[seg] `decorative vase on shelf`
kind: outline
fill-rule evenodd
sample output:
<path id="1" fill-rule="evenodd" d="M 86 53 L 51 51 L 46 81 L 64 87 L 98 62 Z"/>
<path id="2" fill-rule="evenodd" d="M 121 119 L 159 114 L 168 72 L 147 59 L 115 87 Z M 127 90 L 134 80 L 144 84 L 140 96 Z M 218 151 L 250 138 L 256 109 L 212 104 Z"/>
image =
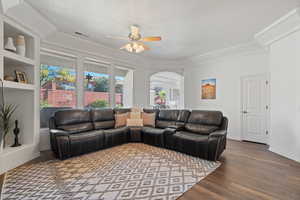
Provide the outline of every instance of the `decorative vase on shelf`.
<path id="1" fill-rule="evenodd" d="M 22 35 L 18 35 L 16 39 L 16 50 L 17 54 L 25 57 L 26 51 L 25 41 L 25 37 Z"/>
<path id="2" fill-rule="evenodd" d="M 15 120 L 15 127 L 13 131 L 15 136 L 14 143 L 11 147 L 16 147 L 21 146 L 21 143 L 20 145 L 18 136 L 20 132 L 20 129 L 18 127 L 18 120 Z"/>
<path id="3" fill-rule="evenodd" d="M 14 41 L 12 37 L 8 37 L 4 48 L 9 51 L 14 52 L 16 52 L 16 48 L 14 44 Z"/>

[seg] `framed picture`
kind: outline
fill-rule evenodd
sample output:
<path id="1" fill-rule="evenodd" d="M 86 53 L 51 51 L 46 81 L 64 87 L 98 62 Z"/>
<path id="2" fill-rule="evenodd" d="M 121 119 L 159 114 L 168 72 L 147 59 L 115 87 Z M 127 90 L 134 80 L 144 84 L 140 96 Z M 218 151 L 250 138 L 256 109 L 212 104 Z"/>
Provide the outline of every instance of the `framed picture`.
<path id="1" fill-rule="evenodd" d="M 28 83 L 27 77 L 25 72 L 18 71 L 16 70 L 15 72 L 17 80 L 17 82 L 24 83 Z"/>
<path id="2" fill-rule="evenodd" d="M 216 100 L 216 79 L 214 78 L 210 79 L 206 79 L 202 80 L 201 85 L 201 99 L 205 100 L 210 99 L 214 100 L 215 98 Z"/>

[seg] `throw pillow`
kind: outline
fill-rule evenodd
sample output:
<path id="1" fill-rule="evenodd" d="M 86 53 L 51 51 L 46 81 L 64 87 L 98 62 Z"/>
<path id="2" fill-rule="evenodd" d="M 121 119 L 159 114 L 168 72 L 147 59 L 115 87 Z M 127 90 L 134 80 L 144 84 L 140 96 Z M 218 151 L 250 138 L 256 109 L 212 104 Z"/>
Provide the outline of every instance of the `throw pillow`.
<path id="1" fill-rule="evenodd" d="M 142 114 L 143 124 L 145 126 L 155 127 L 155 120 L 156 114 L 154 113 L 147 113 L 143 112 Z"/>
<path id="2" fill-rule="evenodd" d="M 130 119 L 141 119 L 141 112 L 130 112 Z"/>
<path id="3" fill-rule="evenodd" d="M 115 128 L 125 127 L 127 122 L 127 120 L 129 117 L 129 113 L 125 113 L 121 114 L 115 114 Z"/>

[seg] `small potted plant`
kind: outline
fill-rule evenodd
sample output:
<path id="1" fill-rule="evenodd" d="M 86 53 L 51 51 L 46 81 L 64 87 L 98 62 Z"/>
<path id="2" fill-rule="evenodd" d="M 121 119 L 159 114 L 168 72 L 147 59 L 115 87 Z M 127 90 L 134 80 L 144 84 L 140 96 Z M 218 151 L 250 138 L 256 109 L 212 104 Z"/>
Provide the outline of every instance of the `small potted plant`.
<path id="1" fill-rule="evenodd" d="M 5 141 L 6 136 L 11 132 L 13 125 L 14 120 L 12 119 L 13 115 L 17 108 L 17 106 L 13 104 L 7 104 L 5 103 L 4 92 L 4 87 L 2 79 L 0 79 L 1 87 L 1 94 L 0 112 L 0 129 L 1 127 L 0 136 L 0 145 L 2 141 L 3 147 L 5 147 L 6 146 Z"/>

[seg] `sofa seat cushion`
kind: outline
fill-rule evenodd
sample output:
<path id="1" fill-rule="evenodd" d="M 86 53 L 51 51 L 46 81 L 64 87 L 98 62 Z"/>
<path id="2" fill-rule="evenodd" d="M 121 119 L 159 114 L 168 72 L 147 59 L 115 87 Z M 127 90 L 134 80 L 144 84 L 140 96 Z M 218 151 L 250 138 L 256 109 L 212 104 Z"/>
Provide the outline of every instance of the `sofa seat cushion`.
<path id="1" fill-rule="evenodd" d="M 173 137 L 175 142 L 175 146 L 176 150 L 184 153 L 199 157 L 205 158 L 207 157 L 208 149 L 208 136 L 206 135 L 202 135 L 188 132 L 182 131 L 178 132 L 171 136 Z"/>
<path id="2" fill-rule="evenodd" d="M 156 123 L 156 127 L 164 129 L 165 128 L 167 128 L 171 126 L 175 126 L 176 125 L 176 121 L 169 121 L 161 120 L 157 120 Z"/>
<path id="3" fill-rule="evenodd" d="M 207 135 L 208 135 L 213 132 L 219 129 L 219 127 L 217 126 L 206 125 L 198 124 L 187 123 L 185 126 L 185 129 L 191 132 L 196 133 Z"/>
<path id="4" fill-rule="evenodd" d="M 147 144 L 154 145 L 152 146 L 164 147 L 164 129 L 155 128 L 151 127 L 143 127 L 142 130 L 143 142 Z"/>
<path id="5" fill-rule="evenodd" d="M 99 131 L 92 131 L 74 134 L 73 134 L 69 136 L 70 144 L 70 152 L 72 156 L 79 155 L 85 153 L 96 151 L 104 148 L 105 146 L 105 136 L 103 131 L 101 130 L 97 130 Z"/>
<path id="6" fill-rule="evenodd" d="M 114 128 L 115 124 L 115 120 L 110 120 L 112 121 L 103 121 L 93 122 L 94 127 L 96 130 L 103 129 L 110 129 Z"/>
<path id="7" fill-rule="evenodd" d="M 70 137 L 70 140 L 74 141 L 79 140 L 98 137 L 101 136 L 99 135 L 104 136 L 104 131 L 102 130 L 94 130 L 96 131 L 81 132 L 83 133 L 72 134 L 68 137 Z"/>
<path id="8" fill-rule="evenodd" d="M 157 128 L 151 127 L 143 127 L 142 130 L 143 133 L 147 134 L 160 135 L 164 133 L 164 129 Z"/>
<path id="9" fill-rule="evenodd" d="M 174 137 L 181 140 L 181 139 L 184 140 L 189 140 L 197 142 L 208 142 L 208 136 L 204 135 L 201 135 L 197 134 L 184 131 L 179 131 L 181 132 L 177 132 L 172 136 Z"/>
<path id="10" fill-rule="evenodd" d="M 109 147 L 117 145 L 126 143 L 128 140 L 129 128 L 127 127 L 120 127 L 122 128 L 117 128 L 104 130 L 105 138 L 105 143 L 106 147 Z"/>
<path id="11" fill-rule="evenodd" d="M 57 127 L 57 129 L 60 129 L 66 131 L 70 133 L 79 133 L 93 130 L 93 124 L 89 122 L 85 123 L 82 123 L 66 125 L 62 125 Z"/>

